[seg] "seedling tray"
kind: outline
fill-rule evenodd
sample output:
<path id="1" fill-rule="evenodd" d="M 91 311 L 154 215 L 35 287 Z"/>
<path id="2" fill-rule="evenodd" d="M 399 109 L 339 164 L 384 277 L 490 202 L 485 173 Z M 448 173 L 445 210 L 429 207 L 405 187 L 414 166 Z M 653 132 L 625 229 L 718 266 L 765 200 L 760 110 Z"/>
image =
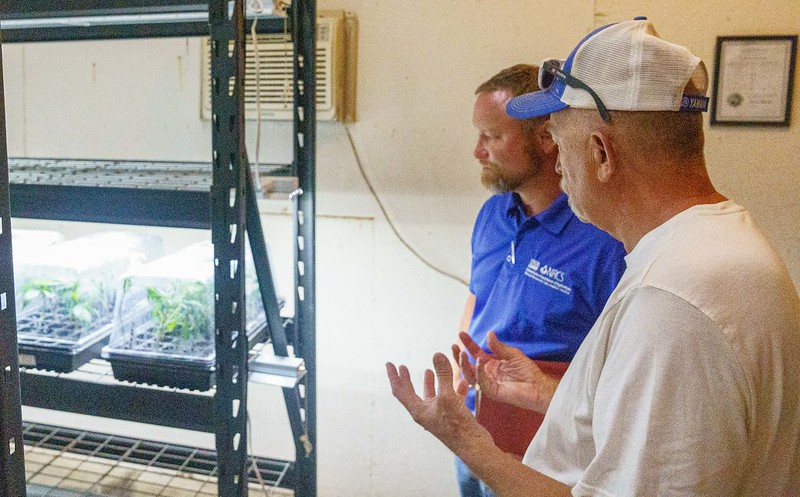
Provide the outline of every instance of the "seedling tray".
<path id="1" fill-rule="evenodd" d="M 120 351 L 107 352 L 107 359 L 111 365 L 113 376 L 119 380 L 168 387 L 181 388 L 202 391 L 210 390 L 215 384 L 214 365 L 198 361 L 194 362 L 190 361 L 165 358 L 156 359 L 126 354 Z"/>
<path id="2" fill-rule="evenodd" d="M 93 359 L 100 356 L 101 349 L 108 343 L 113 327 L 110 318 L 97 324 L 95 328 L 88 333 L 75 330 L 63 325 L 51 324 L 44 330 L 40 329 L 37 333 L 24 333 L 31 328 L 31 323 L 36 317 L 29 314 L 18 319 L 18 331 L 23 331 L 18 335 L 19 361 L 22 366 L 58 372 L 71 372 Z"/>
<path id="3" fill-rule="evenodd" d="M 114 377 L 119 380 L 161 386 L 203 391 L 209 390 L 215 386 L 215 351 L 213 342 L 202 341 L 189 345 L 179 343 L 180 337 L 174 337 L 170 340 L 176 343 L 166 343 L 155 338 L 151 328 L 146 323 L 136 327 L 129 349 L 121 348 L 118 343 L 115 347 L 107 346 L 101 355 L 110 363 Z M 266 324 L 262 323 L 248 330 L 248 338 Z"/>

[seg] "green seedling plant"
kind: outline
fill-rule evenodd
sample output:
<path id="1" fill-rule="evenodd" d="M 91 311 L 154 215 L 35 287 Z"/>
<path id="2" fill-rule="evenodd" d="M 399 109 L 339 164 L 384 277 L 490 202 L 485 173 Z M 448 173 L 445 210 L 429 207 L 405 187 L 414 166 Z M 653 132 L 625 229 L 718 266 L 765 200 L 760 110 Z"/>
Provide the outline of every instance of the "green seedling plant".
<path id="1" fill-rule="evenodd" d="M 163 341 L 168 337 L 180 337 L 185 340 L 201 337 L 210 327 L 208 292 L 208 287 L 205 283 L 196 281 L 186 282 L 175 282 L 169 289 L 164 290 L 154 287 L 147 288 L 147 296 L 151 311 L 151 317 L 154 322 L 159 341 Z"/>
<path id="2" fill-rule="evenodd" d="M 66 323 L 72 330 L 77 330 L 93 322 L 104 312 L 109 311 L 102 285 L 84 285 L 82 288 L 80 279 L 70 283 L 57 280 L 33 280 L 22 286 L 22 308 L 24 309 L 37 302 L 41 305 L 37 322 L 40 327 L 44 327 L 47 321 L 54 323 L 63 322 L 66 315 Z"/>

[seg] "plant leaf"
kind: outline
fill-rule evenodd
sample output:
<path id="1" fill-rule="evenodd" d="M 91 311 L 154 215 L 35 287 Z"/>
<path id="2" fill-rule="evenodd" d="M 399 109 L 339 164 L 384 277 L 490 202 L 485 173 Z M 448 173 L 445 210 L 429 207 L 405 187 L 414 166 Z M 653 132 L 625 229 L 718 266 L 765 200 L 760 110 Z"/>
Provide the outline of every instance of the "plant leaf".
<path id="1" fill-rule="evenodd" d="M 82 304 L 77 304 L 72 309 L 72 314 L 74 318 L 78 321 L 82 323 L 88 323 L 92 321 L 92 314 L 90 310 L 86 306 Z"/>

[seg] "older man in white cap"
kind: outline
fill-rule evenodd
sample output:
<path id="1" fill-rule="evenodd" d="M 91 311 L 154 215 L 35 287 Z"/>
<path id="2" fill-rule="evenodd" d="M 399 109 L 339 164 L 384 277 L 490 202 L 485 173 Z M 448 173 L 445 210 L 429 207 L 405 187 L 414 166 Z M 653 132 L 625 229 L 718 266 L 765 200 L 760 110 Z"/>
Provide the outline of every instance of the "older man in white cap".
<path id="1" fill-rule="evenodd" d="M 619 239 L 628 251 L 626 272 L 573 361 L 552 399 L 546 418 L 521 463 L 495 449 L 453 391 L 449 361 L 442 353 L 433 356 L 439 391 L 435 391 L 432 371 L 426 371 L 424 398 L 416 396 L 406 368 L 386 364 L 393 392 L 417 421 L 446 444 L 501 496 L 534 495 L 613 496 L 701 495 L 706 496 L 800 496 L 800 299 L 782 260 L 744 209 L 714 190 L 704 162 L 701 110 L 706 108 L 707 73 L 702 62 L 685 48 L 660 39 L 649 21 L 639 18 L 602 27 L 585 37 L 565 61 L 550 60 L 542 63 L 541 91 L 511 99 L 505 111 L 518 119 L 551 113 L 551 132 L 559 148 L 558 170 L 575 213 Z M 525 360 L 515 350 L 494 342 L 495 356 L 479 364 L 483 392 L 523 406 L 537 397 L 536 384 L 526 372 Z"/>

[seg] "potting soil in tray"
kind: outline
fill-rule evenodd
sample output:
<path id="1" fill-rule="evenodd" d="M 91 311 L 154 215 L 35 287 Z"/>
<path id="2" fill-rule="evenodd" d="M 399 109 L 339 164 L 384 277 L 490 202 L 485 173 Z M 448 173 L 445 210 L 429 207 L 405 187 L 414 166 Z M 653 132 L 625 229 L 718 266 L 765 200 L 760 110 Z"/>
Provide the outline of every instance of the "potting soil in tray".
<path id="1" fill-rule="evenodd" d="M 211 389 L 214 385 L 215 355 L 215 345 L 211 333 L 184 337 L 178 329 L 173 333 L 163 335 L 157 330 L 152 321 L 147 320 L 148 313 L 139 312 L 133 330 L 122 343 L 117 341 L 103 348 L 102 355 L 111 365 L 113 374 L 118 380 L 203 391 Z M 259 323 L 250 323 L 247 335 L 251 336 L 265 325 L 264 319 Z"/>
<path id="2" fill-rule="evenodd" d="M 99 316 L 90 323 L 82 324 L 76 322 L 65 312 L 45 312 L 40 308 L 26 310 L 18 316 L 17 325 L 20 365 L 59 372 L 71 372 L 92 359 L 100 356 L 101 349 L 108 341 L 113 327 L 111 313 Z"/>
<path id="3" fill-rule="evenodd" d="M 102 356 L 110 361 L 116 379 L 183 388 L 207 389 L 212 387 L 215 362 L 214 290 L 214 248 L 210 241 L 204 241 L 187 247 L 129 271 L 121 277 L 114 312 L 132 319 L 115 318 L 114 330 L 107 346 L 103 348 Z M 254 277 L 245 281 L 247 306 L 245 311 L 249 319 L 247 335 L 259 330 L 258 322 L 264 323 L 265 316 L 253 270 L 247 273 Z M 246 253 L 244 268 L 252 265 L 252 258 Z"/>

